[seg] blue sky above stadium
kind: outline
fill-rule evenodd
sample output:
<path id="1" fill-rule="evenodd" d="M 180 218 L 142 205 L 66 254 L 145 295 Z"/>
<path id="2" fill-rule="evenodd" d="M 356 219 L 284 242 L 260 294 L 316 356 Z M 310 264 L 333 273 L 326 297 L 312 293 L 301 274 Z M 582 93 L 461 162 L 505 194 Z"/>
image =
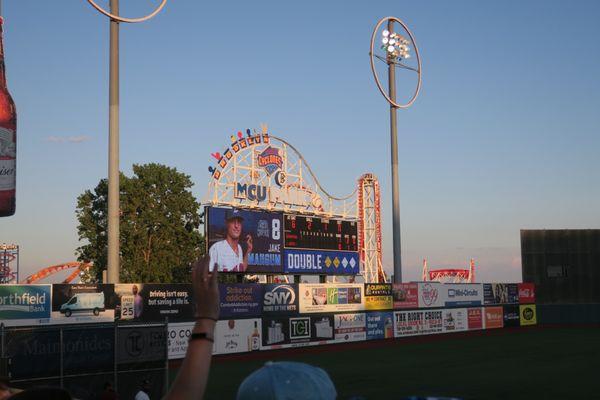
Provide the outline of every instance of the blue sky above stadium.
<path id="1" fill-rule="evenodd" d="M 600 77 L 596 70 L 600 60 L 600 3 L 590 1 L 573 3 L 550 1 L 480 3 L 475 1 L 449 2 L 217 2 L 171 1 L 159 16 L 147 23 L 121 26 L 121 167 L 129 175 L 132 163 L 161 162 L 193 176 L 195 194 L 202 199 L 209 180 L 210 153 L 224 149 L 233 133 L 267 123 L 272 133 L 293 143 L 303 154 L 328 192 L 342 196 L 352 191 L 360 174 L 373 171 L 382 183 L 384 232 L 384 265 L 391 266 L 391 242 L 388 108 L 371 77 L 368 54 L 371 30 L 379 18 L 391 14 L 404 20 L 415 34 L 423 61 L 423 90 L 412 108 L 398 113 L 403 259 L 406 280 L 419 279 L 422 258 L 427 257 L 431 266 L 467 266 L 470 256 L 477 260 L 479 281 L 521 281 L 519 228 L 599 228 L 597 205 L 600 199 L 599 117 Z M 44 266 L 72 260 L 77 243 L 75 211 L 76 195 L 96 184 L 107 172 L 108 22 L 82 0 L 54 2 L 4 1 L 6 59 L 8 84 L 18 108 L 18 178 L 16 216 L 0 220 L 0 241 L 20 244 L 22 277 Z M 124 15 L 142 14 L 158 2 L 120 1 Z"/>

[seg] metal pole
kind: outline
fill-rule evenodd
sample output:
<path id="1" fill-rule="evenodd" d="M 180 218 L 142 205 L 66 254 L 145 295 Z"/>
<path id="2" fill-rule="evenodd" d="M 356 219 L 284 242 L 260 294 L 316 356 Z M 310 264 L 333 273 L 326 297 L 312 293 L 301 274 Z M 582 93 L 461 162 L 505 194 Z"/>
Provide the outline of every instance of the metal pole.
<path id="1" fill-rule="evenodd" d="M 110 24 L 109 99 L 109 156 L 108 179 L 108 244 L 107 273 L 108 283 L 119 283 L 120 260 L 119 239 L 119 22 L 111 19 Z M 118 0 L 110 0 L 110 6 L 111 14 L 119 14 L 119 4 Z"/>
<path id="2" fill-rule="evenodd" d="M 400 215 L 399 192 L 398 157 L 397 126 L 397 116 L 396 107 L 390 103 L 390 122 L 391 144 L 391 161 L 392 167 L 391 171 L 393 204 L 392 205 L 393 231 L 393 259 L 394 283 L 402 282 L 401 244 Z M 388 55 L 388 74 L 389 96 L 392 101 L 396 102 L 395 71 L 395 66 Z M 389 33 L 393 32 L 393 20 L 388 20 L 388 24 L 387 29 Z"/>
<path id="3" fill-rule="evenodd" d="M 169 340 L 168 317 L 165 317 L 165 323 L 164 321 L 165 327 L 165 369 L 163 387 L 162 395 L 165 396 L 167 395 L 169 388 L 169 359 L 168 348 Z"/>

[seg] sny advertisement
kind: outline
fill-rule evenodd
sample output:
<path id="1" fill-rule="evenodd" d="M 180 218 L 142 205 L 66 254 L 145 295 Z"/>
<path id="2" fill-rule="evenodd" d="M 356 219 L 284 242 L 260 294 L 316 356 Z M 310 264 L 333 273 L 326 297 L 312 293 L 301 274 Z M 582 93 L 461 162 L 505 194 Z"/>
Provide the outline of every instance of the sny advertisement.
<path id="1" fill-rule="evenodd" d="M 298 313 L 298 284 L 266 284 L 264 287 L 262 310 L 263 314 L 275 314 L 279 313 L 294 314 Z"/>

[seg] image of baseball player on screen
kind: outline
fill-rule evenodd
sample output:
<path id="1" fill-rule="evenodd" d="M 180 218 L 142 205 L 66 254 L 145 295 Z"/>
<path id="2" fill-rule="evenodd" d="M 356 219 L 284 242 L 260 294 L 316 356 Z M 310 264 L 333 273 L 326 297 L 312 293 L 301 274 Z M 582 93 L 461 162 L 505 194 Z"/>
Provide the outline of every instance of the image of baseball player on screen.
<path id="1" fill-rule="evenodd" d="M 211 270 L 216 267 L 218 271 L 229 272 L 244 272 L 248 266 L 248 255 L 252 252 L 253 246 L 253 237 L 249 234 L 245 236 L 246 250 L 244 254 L 241 244 L 241 237 L 244 219 L 240 210 L 234 209 L 230 209 L 225 211 L 225 239 L 217 242 L 212 245 L 209 250 L 210 266 Z"/>

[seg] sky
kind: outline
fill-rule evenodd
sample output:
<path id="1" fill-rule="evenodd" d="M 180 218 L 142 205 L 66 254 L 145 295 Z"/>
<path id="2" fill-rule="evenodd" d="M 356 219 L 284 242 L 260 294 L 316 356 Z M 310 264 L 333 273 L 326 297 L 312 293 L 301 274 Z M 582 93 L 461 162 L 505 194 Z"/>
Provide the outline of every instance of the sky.
<path id="1" fill-rule="evenodd" d="M 476 260 L 478 281 L 521 282 L 520 228 L 600 228 L 600 73 L 600 2 L 514 1 L 493 2 L 465 1 L 392 2 L 386 1 L 211 2 L 171 0 L 158 16 L 143 24 L 121 25 L 121 170 L 130 175 L 132 163 L 158 162 L 174 167 L 192 177 L 194 194 L 201 200 L 207 191 L 211 153 L 225 148 L 232 133 L 266 123 L 274 135 L 284 138 L 300 150 L 327 191 L 337 196 L 351 193 L 359 176 L 370 171 L 381 180 L 384 264 L 391 271 L 391 201 L 389 107 L 376 88 L 370 69 L 368 51 L 371 31 L 379 19 L 390 14 L 403 20 L 414 33 L 423 63 L 423 82 L 420 96 L 412 107 L 398 112 L 402 256 L 404 280 L 419 280 L 423 257 L 431 267 L 466 267 L 471 256 Z M 108 117 L 108 21 L 83 0 L 41 1 L 3 0 L 2 9 L 8 86 L 18 109 L 17 215 L 0 219 L 0 242 L 20 244 L 21 279 L 45 266 L 74 260 L 78 242 L 75 213 L 76 197 L 107 175 Z M 135 17 L 149 12 L 159 1 L 121 0 L 122 15 Z M 402 97 L 414 89 L 403 80 L 397 91 Z"/>

